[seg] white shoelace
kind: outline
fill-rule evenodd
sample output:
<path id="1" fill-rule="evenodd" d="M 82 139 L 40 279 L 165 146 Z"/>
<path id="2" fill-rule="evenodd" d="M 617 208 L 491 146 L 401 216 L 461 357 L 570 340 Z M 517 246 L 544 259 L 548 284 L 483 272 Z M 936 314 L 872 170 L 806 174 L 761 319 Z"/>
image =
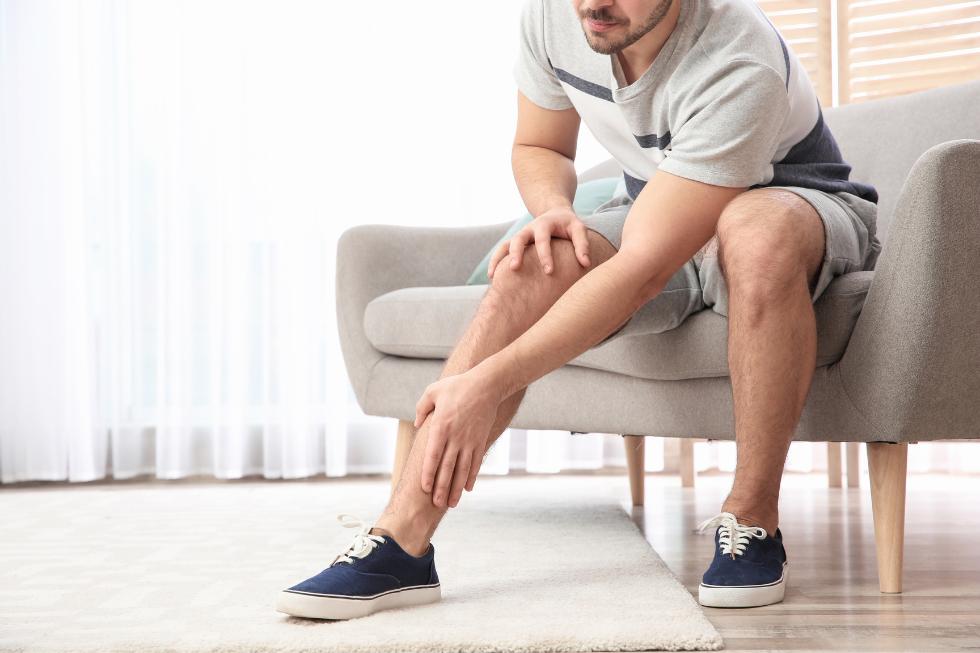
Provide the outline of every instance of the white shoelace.
<path id="1" fill-rule="evenodd" d="M 697 533 L 703 533 L 705 529 L 720 525 L 721 529 L 719 533 L 719 543 L 724 554 L 730 554 L 733 560 L 736 556 L 744 553 L 750 538 L 765 539 L 768 532 L 763 528 L 739 524 L 735 515 L 729 512 L 723 512 L 699 524 Z"/>
<path id="2" fill-rule="evenodd" d="M 360 529 L 355 535 L 352 544 L 343 552 L 335 557 L 329 565 L 339 562 L 352 563 L 356 559 L 364 558 L 380 544 L 384 542 L 383 536 L 370 534 L 371 526 L 355 516 L 347 513 L 340 513 L 336 517 L 344 527 Z"/>

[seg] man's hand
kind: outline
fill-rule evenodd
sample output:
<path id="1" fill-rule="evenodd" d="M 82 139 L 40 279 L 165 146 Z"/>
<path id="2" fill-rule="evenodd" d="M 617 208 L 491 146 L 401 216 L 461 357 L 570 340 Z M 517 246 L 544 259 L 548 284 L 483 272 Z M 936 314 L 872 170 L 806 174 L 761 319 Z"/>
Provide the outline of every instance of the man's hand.
<path id="1" fill-rule="evenodd" d="M 493 255 L 488 268 L 488 277 L 492 278 L 496 267 L 503 258 L 510 254 L 510 267 L 515 270 L 520 267 L 525 249 L 530 242 L 534 242 L 538 257 L 546 274 L 551 274 L 554 268 L 550 242 L 552 237 L 562 238 L 572 241 L 576 256 L 582 266 L 586 268 L 590 266 L 588 251 L 587 229 L 570 206 L 546 210 L 507 242 L 503 243 Z"/>
<path id="2" fill-rule="evenodd" d="M 463 489 L 472 490 L 487 447 L 487 441 L 502 398 L 487 385 L 478 374 L 471 370 L 462 374 L 447 376 L 428 386 L 416 406 L 415 427 L 427 421 L 429 430 L 422 470 L 422 490 L 431 493 L 433 504 L 440 507 L 455 507 L 458 503 Z"/>

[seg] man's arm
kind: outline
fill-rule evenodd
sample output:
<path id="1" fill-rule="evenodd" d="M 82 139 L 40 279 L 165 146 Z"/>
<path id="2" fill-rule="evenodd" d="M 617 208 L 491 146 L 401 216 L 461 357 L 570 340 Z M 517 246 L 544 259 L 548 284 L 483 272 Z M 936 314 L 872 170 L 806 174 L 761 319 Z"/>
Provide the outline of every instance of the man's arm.
<path id="1" fill-rule="evenodd" d="M 765 64 L 736 59 L 715 75 L 705 76 L 700 86 L 682 98 L 683 114 L 689 116 L 674 135 L 670 152 L 634 203 L 625 223 L 621 251 L 577 281 L 536 324 L 510 345 L 464 373 L 443 378 L 427 387 L 416 407 L 416 427 L 431 418 L 422 477 L 423 489 L 428 492 L 438 467 L 440 491 L 432 495 L 445 494 L 452 480 L 454 506 L 460 491 L 454 473 L 466 479 L 466 489 L 471 489 L 498 406 L 504 399 L 597 344 L 648 301 L 660 293 L 672 275 L 714 236 L 719 215 L 730 200 L 771 173 L 782 130 L 790 111 L 787 89 L 779 72 Z M 525 4 L 522 65 L 517 68 L 519 87 L 529 99 L 556 112 L 573 108 L 550 66 L 540 38 L 541 2 Z M 569 230 L 586 231 L 580 220 L 568 219 Z M 524 249 L 516 236 L 508 246 L 518 254 Z M 457 455 L 468 459 L 462 472 L 456 470 Z M 538 230 L 545 226 L 541 215 L 532 222 Z"/>
<path id="2" fill-rule="evenodd" d="M 574 161 L 580 124 L 580 117 L 575 109 L 553 110 L 537 106 L 518 90 L 518 106 L 517 121 L 512 152 L 512 168 L 516 184 L 529 213 L 536 217 L 549 210 L 556 208 L 571 209 L 577 185 Z"/>
<path id="3" fill-rule="evenodd" d="M 601 341 L 649 300 L 658 294 L 677 270 L 706 244 L 714 234 L 721 211 L 728 202 L 746 189 L 711 185 L 658 171 L 639 194 L 627 217 L 620 251 L 602 265 L 592 270 L 566 291 L 541 319 L 507 347 L 478 364 L 472 371 L 486 379 L 501 397 L 506 397 L 573 359 Z"/>
<path id="4" fill-rule="evenodd" d="M 554 267 L 549 240 L 554 236 L 571 240 L 582 267 L 589 267 L 587 232 L 574 212 L 573 204 L 577 183 L 574 161 L 581 118 L 574 108 L 555 110 L 538 106 L 518 90 L 518 116 L 512 152 L 512 168 L 517 187 L 529 212 L 535 219 L 533 225 L 518 234 L 492 255 L 487 274 L 492 278 L 497 265 L 506 255 L 510 255 L 509 267 L 516 270 L 522 263 L 525 248 L 532 240 L 546 275 L 550 274 Z"/>

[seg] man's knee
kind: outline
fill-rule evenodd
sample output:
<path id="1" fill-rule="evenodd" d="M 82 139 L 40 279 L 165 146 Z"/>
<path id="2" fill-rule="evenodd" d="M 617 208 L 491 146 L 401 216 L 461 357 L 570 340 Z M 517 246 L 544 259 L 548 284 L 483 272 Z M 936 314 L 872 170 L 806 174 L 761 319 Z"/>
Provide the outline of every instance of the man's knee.
<path id="1" fill-rule="evenodd" d="M 578 279 L 584 271 L 576 258 L 571 241 L 564 239 L 553 238 L 551 242 L 551 252 L 554 268 L 550 275 L 545 273 L 533 243 L 526 247 L 519 266 L 516 270 L 511 267 L 511 256 L 505 257 L 498 262 L 491 283 L 491 289 L 506 294 L 519 293 L 523 295 L 551 295 L 558 289 L 566 289 Z"/>
<path id="2" fill-rule="evenodd" d="M 554 267 L 550 274 L 545 273 L 533 243 L 527 246 L 519 268 L 515 270 L 510 267 L 510 257 L 506 257 L 498 262 L 484 301 L 490 310 L 506 315 L 510 314 L 518 321 L 528 314 L 537 315 L 545 311 L 580 278 L 589 271 L 609 259 L 616 251 L 609 241 L 595 231 L 587 230 L 589 245 L 589 267 L 582 266 L 574 250 L 573 243 L 569 239 L 555 238 L 551 239 L 551 251 Z"/>
<path id="3" fill-rule="evenodd" d="M 805 225 L 805 219 L 801 217 L 801 202 L 814 211 L 803 199 L 785 190 L 785 195 L 792 195 L 799 203 L 788 198 L 781 202 L 773 201 L 772 195 L 749 191 L 740 195 L 727 205 L 719 218 L 716 234 L 718 246 L 718 262 L 730 292 L 737 292 L 748 300 L 755 298 L 761 302 L 768 302 L 789 291 L 808 279 L 808 268 L 818 265 L 820 261 L 813 261 L 807 239 L 801 238 L 801 225 Z M 823 229 L 817 215 L 817 225 Z"/>
<path id="4" fill-rule="evenodd" d="M 555 268 L 551 274 L 545 274 L 533 244 L 526 246 L 519 269 L 511 269 L 509 256 L 499 260 L 481 304 L 481 311 L 488 311 L 499 319 L 512 323 L 525 323 L 530 315 L 535 319 L 552 305 L 574 281 L 569 272 L 570 264 L 579 265 L 574 260 L 574 253 L 569 256 L 567 250 L 571 251 L 571 243 L 567 247 L 556 240 L 552 240 L 552 255 Z"/>

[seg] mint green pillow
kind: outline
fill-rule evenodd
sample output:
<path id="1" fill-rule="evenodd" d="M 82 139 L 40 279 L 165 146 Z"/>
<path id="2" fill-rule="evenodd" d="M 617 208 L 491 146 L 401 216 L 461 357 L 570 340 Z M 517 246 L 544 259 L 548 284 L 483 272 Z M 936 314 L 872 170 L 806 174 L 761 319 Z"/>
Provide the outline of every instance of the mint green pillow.
<path id="1" fill-rule="evenodd" d="M 622 181 L 621 176 L 594 180 L 580 184 L 577 188 L 573 203 L 574 210 L 581 217 L 589 215 L 605 202 L 612 198 L 618 184 Z M 484 285 L 490 283 L 487 273 L 487 269 L 494 252 L 504 243 L 508 241 L 525 226 L 533 220 L 530 214 L 526 213 L 518 219 L 507 231 L 504 235 L 491 249 L 475 268 L 465 285 Z"/>

